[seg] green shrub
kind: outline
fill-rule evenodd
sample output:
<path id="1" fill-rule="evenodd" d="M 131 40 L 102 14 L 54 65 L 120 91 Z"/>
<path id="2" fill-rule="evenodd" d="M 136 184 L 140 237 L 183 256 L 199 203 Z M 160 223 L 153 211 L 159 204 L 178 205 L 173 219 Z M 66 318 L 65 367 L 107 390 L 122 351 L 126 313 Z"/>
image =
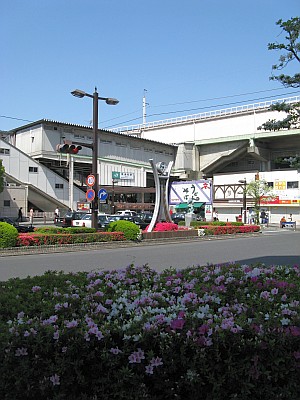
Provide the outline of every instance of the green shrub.
<path id="1" fill-rule="evenodd" d="M 119 221 L 111 222 L 108 226 L 107 231 L 110 232 L 123 232 L 126 239 L 127 240 L 135 240 L 137 239 L 140 232 L 140 228 L 135 224 L 132 222 L 124 220 L 117 220 Z"/>
<path id="2" fill-rule="evenodd" d="M 0 222 L 0 248 L 15 247 L 16 245 L 17 240 L 18 236 L 18 232 L 16 228 L 10 224 L 5 222 Z"/>

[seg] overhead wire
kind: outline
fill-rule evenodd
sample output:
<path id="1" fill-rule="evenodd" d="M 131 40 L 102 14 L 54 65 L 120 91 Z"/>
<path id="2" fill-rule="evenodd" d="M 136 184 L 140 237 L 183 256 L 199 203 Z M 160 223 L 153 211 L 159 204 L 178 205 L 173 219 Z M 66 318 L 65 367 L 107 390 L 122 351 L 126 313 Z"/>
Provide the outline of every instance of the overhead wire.
<path id="1" fill-rule="evenodd" d="M 164 112 L 160 113 L 148 114 L 147 117 L 151 117 L 164 115 L 168 115 L 187 112 L 205 110 L 207 110 L 218 107 L 224 107 L 232 105 L 236 105 L 240 104 L 245 103 L 269 99 L 276 97 L 275 95 L 273 96 L 269 96 L 261 98 L 257 98 L 248 100 L 243 100 L 238 102 L 234 102 L 219 104 L 212 105 L 210 106 L 193 108 L 189 109 L 179 110 Z M 134 121 L 140 120 L 142 118 L 141 116 L 136 118 L 121 122 L 122 123 L 111 125 L 106 127 L 107 129 L 110 128 L 117 126 L 121 126 L 127 123 Z M 291 92 L 293 93 L 284 93 L 281 95 L 285 96 L 293 94 L 295 94 L 295 92 Z M 227 96 L 223 98 L 235 97 L 233 96 Z"/>

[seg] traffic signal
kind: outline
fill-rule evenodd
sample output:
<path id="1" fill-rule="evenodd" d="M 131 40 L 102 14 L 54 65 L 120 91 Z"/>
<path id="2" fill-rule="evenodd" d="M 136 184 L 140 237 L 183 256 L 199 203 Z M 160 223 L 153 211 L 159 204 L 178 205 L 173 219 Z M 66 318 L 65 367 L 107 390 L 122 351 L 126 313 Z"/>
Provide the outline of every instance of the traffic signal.
<path id="1" fill-rule="evenodd" d="M 82 148 L 82 146 L 78 145 L 77 146 L 73 144 L 58 144 L 56 147 L 56 151 L 60 153 L 62 153 L 77 154 Z"/>

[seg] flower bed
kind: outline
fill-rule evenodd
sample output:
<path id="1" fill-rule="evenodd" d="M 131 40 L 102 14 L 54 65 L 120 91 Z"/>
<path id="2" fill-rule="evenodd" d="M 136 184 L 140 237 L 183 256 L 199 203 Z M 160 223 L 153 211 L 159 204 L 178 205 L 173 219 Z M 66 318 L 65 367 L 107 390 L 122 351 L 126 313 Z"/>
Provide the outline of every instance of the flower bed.
<path id="1" fill-rule="evenodd" d="M 123 232 L 96 232 L 94 233 L 79 233 L 75 234 L 71 233 L 53 234 L 49 234 L 29 233 L 19 234 L 17 241 L 17 247 L 31 246 L 52 245 L 74 244 L 83 243 L 101 242 L 116 241 L 124 241 L 125 239 Z"/>
<path id="2" fill-rule="evenodd" d="M 206 235 L 216 235 L 229 234 L 244 233 L 248 233 L 259 232 L 260 230 L 260 226 L 258 225 L 233 225 L 230 224 L 221 226 L 213 225 L 201 225 L 201 229 L 204 229 Z"/>
<path id="3" fill-rule="evenodd" d="M 187 227 L 179 226 L 177 230 L 172 231 L 154 230 L 152 232 L 148 232 L 144 231 L 142 234 L 143 239 L 155 239 L 164 238 L 193 237 L 209 235 L 221 235 L 228 234 L 249 233 L 260 232 L 260 226 L 256 225 L 233 225 L 229 224 L 218 226 L 220 225 L 205 225 L 201 224 L 201 225 L 189 228 Z"/>
<path id="4" fill-rule="evenodd" d="M 183 230 L 165 231 L 158 231 L 146 232 L 142 232 L 142 238 L 145 239 L 156 239 L 177 238 L 198 237 L 198 230 L 194 229 L 181 229 Z"/>
<path id="5" fill-rule="evenodd" d="M 49 273 L 39 277 L 11 280 L 1 285 L 0 300 L 0 398 L 4 400 L 19 399 L 94 399 L 167 400 L 176 399 L 227 400 L 231 399 L 248 400 L 296 400 L 300 398 L 299 378 L 300 370 L 300 266 L 275 266 L 266 268 L 262 265 L 250 266 L 229 264 L 176 270 L 170 269 L 158 273 L 147 267 L 129 267 L 123 270 L 73 274 Z"/>

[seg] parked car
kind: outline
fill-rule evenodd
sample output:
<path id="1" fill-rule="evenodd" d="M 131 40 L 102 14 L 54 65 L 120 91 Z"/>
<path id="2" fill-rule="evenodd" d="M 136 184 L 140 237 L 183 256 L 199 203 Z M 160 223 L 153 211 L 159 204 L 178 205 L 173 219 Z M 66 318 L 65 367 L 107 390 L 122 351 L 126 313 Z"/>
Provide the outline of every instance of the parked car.
<path id="1" fill-rule="evenodd" d="M 143 212 L 139 214 L 138 213 L 138 217 L 139 217 L 145 222 L 149 224 L 150 224 L 151 221 L 153 216 L 153 213 L 149 212 Z"/>
<path id="2" fill-rule="evenodd" d="M 137 215 L 137 212 L 129 210 L 120 210 L 116 212 L 116 215 L 125 215 L 132 216 Z"/>
<path id="3" fill-rule="evenodd" d="M 81 219 L 72 221 L 72 226 L 77 227 L 84 227 L 91 228 L 92 226 L 92 214 L 89 213 L 89 214 L 84 215 Z M 99 216 L 98 214 L 98 229 L 104 229 L 109 223 L 108 216 L 103 214 L 104 215 L 100 214 Z"/>
<path id="4" fill-rule="evenodd" d="M 173 222 L 177 224 L 181 221 L 185 221 L 185 217 L 186 213 L 173 213 L 171 216 Z"/>
<path id="5" fill-rule="evenodd" d="M 0 217 L 0 222 L 5 222 L 10 224 L 15 227 L 18 231 L 19 233 L 23 233 L 32 232 L 34 231 L 34 227 L 31 225 L 21 225 L 17 222 L 12 220 L 10 217 L 7 217 L 3 216 L 5 217 Z"/>
<path id="6" fill-rule="evenodd" d="M 55 225 L 63 227 L 71 227 L 72 225 L 72 221 L 75 220 L 79 220 L 88 213 L 81 211 L 68 211 L 63 217 L 59 217 L 55 222 Z"/>
<path id="7" fill-rule="evenodd" d="M 128 215 L 123 215 L 113 214 L 115 215 L 110 215 L 108 218 L 109 222 L 112 222 L 120 220 L 124 220 L 135 223 L 135 224 L 139 226 L 140 229 L 145 229 L 149 224 L 148 222 L 144 221 L 137 215 L 132 216 Z"/>
<path id="8" fill-rule="evenodd" d="M 150 223 L 150 222 L 149 222 L 145 220 L 144 220 L 137 215 L 138 216 L 133 216 L 132 218 L 132 222 L 133 222 L 140 227 L 140 229 L 144 230 Z M 151 221 L 151 219 L 149 220 Z"/>

